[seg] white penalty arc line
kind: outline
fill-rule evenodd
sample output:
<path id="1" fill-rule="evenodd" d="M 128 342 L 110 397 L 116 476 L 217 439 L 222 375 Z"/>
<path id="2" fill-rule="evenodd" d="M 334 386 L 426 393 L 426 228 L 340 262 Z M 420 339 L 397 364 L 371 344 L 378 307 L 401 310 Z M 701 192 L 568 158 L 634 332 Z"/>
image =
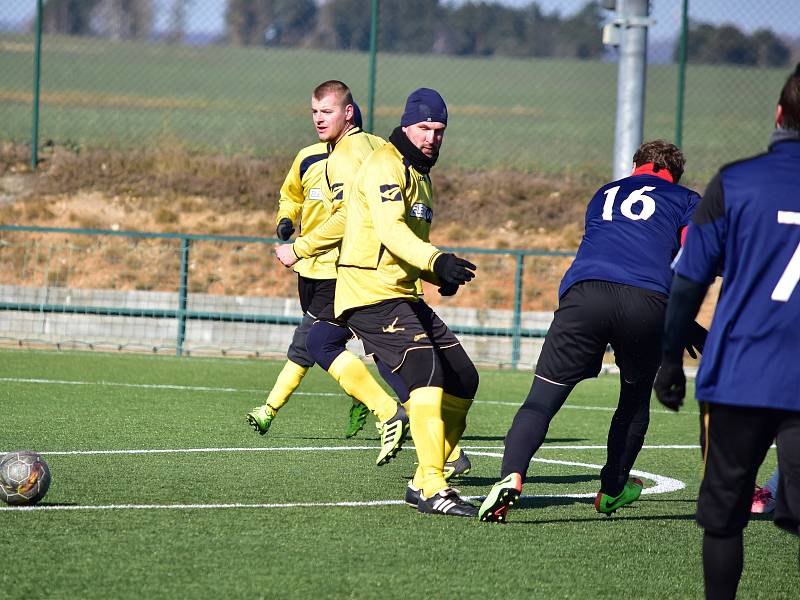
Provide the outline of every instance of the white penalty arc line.
<path id="1" fill-rule="evenodd" d="M 159 389 L 177 391 L 224 393 L 268 393 L 270 389 L 194 386 L 171 384 L 153 384 L 101 381 L 60 380 L 36 378 L 24 378 L 0 377 L 0 382 L 48 385 L 98 386 L 148 389 Z M 578 410 L 611 412 L 616 411 L 615 407 L 580 406 L 580 405 L 565 404 L 562 408 Z M 291 395 L 315 397 L 346 397 L 344 393 L 330 392 L 308 392 L 296 391 Z M 476 400 L 473 404 L 507 406 L 517 408 L 521 406 L 521 402 L 494 401 L 484 400 Z M 650 413 L 669 414 L 676 414 L 674 411 L 653 409 Z M 699 411 L 684 410 L 677 414 L 696 415 Z"/>
<path id="2" fill-rule="evenodd" d="M 79 510 L 183 510 L 206 509 L 259 509 L 292 508 L 355 507 L 369 507 L 402 505 L 405 501 L 397 500 L 376 500 L 361 502 L 348 501 L 336 502 L 269 503 L 158 504 L 61 505 L 15 506 L 0 506 L 0 511 L 48 511 Z M 643 490 L 642 494 L 659 494 L 677 491 L 686 487 L 685 483 L 679 480 L 638 470 L 632 470 L 631 474 L 653 481 L 657 484 Z M 576 462 L 534 458 L 533 461 L 550 464 L 581 467 L 598 470 L 602 469 L 602 465 Z M 593 498 L 597 493 L 583 493 L 581 494 L 558 494 L 522 496 L 529 499 L 542 498 Z M 474 455 L 503 458 L 501 452 L 476 451 L 472 448 L 467 448 Z M 142 451 L 92 451 L 107 453 L 141 453 L 164 452 L 160 451 L 146 450 Z M 315 450 L 319 451 L 345 448 L 303 448 L 283 448 L 283 450 Z M 177 451 L 222 451 L 235 449 L 187 449 Z M 486 496 L 462 496 L 468 500 L 483 500 Z M 87 451 L 72 451 L 65 453 L 48 453 L 51 454 L 64 454 L 83 453 Z M 351 447 L 350 449 L 375 449 L 370 447 Z"/>
<path id="3" fill-rule="evenodd" d="M 686 484 L 680 480 L 660 475 L 638 470 L 631 470 L 631 475 L 641 477 L 656 483 L 655 486 L 647 487 L 642 490 L 642 494 L 658 494 L 667 493 L 680 490 L 685 488 Z M 583 467 L 591 469 L 601 470 L 603 465 L 558 460 L 544 459 L 534 457 L 531 462 L 539 462 L 547 464 L 555 464 L 559 465 Z M 551 494 L 528 496 L 522 496 L 522 498 L 551 498 L 555 497 L 576 498 L 595 498 L 596 492 L 594 493 L 570 494 Z M 503 458 L 503 453 L 472 451 L 471 454 Z"/>

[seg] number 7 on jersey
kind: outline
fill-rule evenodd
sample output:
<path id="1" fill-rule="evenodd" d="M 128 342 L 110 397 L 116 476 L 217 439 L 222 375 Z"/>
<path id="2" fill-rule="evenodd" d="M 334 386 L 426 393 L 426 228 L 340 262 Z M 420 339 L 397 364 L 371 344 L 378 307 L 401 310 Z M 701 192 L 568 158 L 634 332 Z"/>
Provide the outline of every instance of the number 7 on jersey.
<path id="1" fill-rule="evenodd" d="M 772 293 L 771 299 L 780 302 L 787 302 L 792 294 L 800 279 L 800 243 L 799 243 L 786 268 L 781 276 Z M 800 212 L 786 211 L 778 211 L 777 216 L 778 224 L 796 225 L 800 225 Z"/>

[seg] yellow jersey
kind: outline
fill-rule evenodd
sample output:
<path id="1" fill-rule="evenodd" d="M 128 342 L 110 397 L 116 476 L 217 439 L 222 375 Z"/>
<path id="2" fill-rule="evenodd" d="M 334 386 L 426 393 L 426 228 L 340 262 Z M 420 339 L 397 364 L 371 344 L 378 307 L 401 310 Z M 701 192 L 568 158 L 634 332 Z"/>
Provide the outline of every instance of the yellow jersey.
<path id="1" fill-rule="evenodd" d="M 290 219 L 303 235 L 309 234 L 326 221 L 331 213 L 331 201 L 325 195 L 325 169 L 328 156 L 328 149 L 326 143 L 320 142 L 301 149 L 296 156 L 280 190 L 279 207 L 276 220 L 276 225 L 284 218 Z M 326 252 L 316 256 L 301 259 L 294 265 L 293 270 L 303 277 L 314 279 L 336 279 L 336 260 L 338 256 L 338 248 L 334 248 Z"/>
<path id="2" fill-rule="evenodd" d="M 442 252 L 428 242 L 433 213 L 433 191 L 430 176 L 419 172 L 407 162 L 393 144 L 387 143 L 368 157 L 361 166 L 346 204 L 347 217 L 339 256 L 335 303 L 335 313 L 337 317 L 348 309 L 377 303 L 384 300 L 398 298 L 418 299 L 422 294 L 420 278 L 438 284 L 438 279 L 433 272 L 433 263 Z"/>
<path id="3" fill-rule="evenodd" d="M 330 204 L 331 215 L 327 222 L 310 232 L 304 232 L 302 236 L 296 239 L 293 245 L 294 252 L 300 259 L 312 257 L 338 247 L 343 236 L 346 213 L 344 206 L 357 172 L 365 159 L 376 149 L 386 144 L 385 139 L 365 132 L 357 127 L 353 127 L 334 145 L 328 147 L 328 158 L 326 162 L 323 186 L 323 193 Z"/>

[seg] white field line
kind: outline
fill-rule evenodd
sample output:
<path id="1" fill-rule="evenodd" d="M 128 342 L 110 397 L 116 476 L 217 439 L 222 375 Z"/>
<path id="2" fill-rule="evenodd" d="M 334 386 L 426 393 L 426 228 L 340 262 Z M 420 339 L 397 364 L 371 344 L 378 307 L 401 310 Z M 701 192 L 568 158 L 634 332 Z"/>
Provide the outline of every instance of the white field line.
<path id="1" fill-rule="evenodd" d="M 643 489 L 642 494 L 656 494 L 667 493 L 680 490 L 686 487 L 685 483 L 679 480 L 660 475 L 637 470 L 631 470 L 631 475 L 641 477 L 656 483 L 656 485 L 647 487 Z M 600 471 L 604 467 L 601 465 L 557 460 L 543 459 L 534 457 L 531 462 L 541 462 L 541 463 L 583 467 Z M 578 498 L 592 498 L 596 496 L 596 492 L 591 493 L 523 496 L 523 498 L 540 498 L 555 497 Z M 502 453 L 482 452 L 476 452 L 474 451 L 470 454 L 502 458 Z"/>
<path id="2" fill-rule="evenodd" d="M 300 503 L 249 503 L 201 504 L 122 504 L 100 505 L 56 505 L 12 506 L 0 506 L 0 511 L 40 511 L 89 510 L 155 510 L 176 509 L 180 510 L 201 509 L 225 509 L 238 508 L 261 509 L 284 508 L 351 507 L 399 505 L 406 504 L 401 500 L 376 500 L 363 502 L 324 502 L 316 503 L 312 502 Z"/>
<path id="3" fill-rule="evenodd" d="M 148 384 L 102 381 L 85 381 L 26 378 L 0 377 L 0 382 L 52 385 L 97 386 L 186 391 L 195 392 L 234 393 L 253 393 L 264 394 L 268 393 L 270 389 L 193 386 L 170 384 Z M 568 409 L 595 411 L 612 412 L 617 410 L 613 407 L 582 406 L 566 404 L 562 407 Z M 345 394 L 333 392 L 307 392 L 295 391 L 293 395 L 301 396 L 340 397 L 345 397 Z M 474 404 L 481 404 L 507 406 L 517 408 L 521 405 L 522 401 L 515 402 L 476 400 Z M 656 409 L 651 409 L 651 413 L 666 414 L 676 414 L 672 411 Z M 678 414 L 697 415 L 699 411 L 685 409 Z"/>
<path id="4" fill-rule="evenodd" d="M 400 500 L 376 500 L 360 502 L 351 501 L 331 502 L 276 503 L 148 504 L 72 505 L 10 506 L 0 506 L 0 511 L 129 510 L 176 510 L 245 508 L 250 509 L 342 507 L 367 507 L 401 505 L 405 503 Z M 86 451 L 41 452 L 46 455 L 85 454 L 135 454 L 156 453 L 244 451 L 261 451 L 265 450 L 300 451 L 361 450 L 376 448 L 359 446 L 355 447 L 308 447 L 263 449 L 259 448 L 216 448 L 194 449 L 152 450 Z M 685 488 L 685 483 L 679 480 L 634 469 L 631 474 L 653 481 L 657 485 L 644 488 L 642 494 L 656 494 L 672 492 Z M 549 464 L 582 467 L 600 471 L 603 465 L 546 459 L 534 458 L 533 461 Z M 582 493 L 580 494 L 555 494 L 526 496 L 522 498 L 593 498 L 596 493 Z M 475 451 L 475 447 L 465 447 L 474 455 L 502 458 L 502 452 Z M 486 496 L 463 496 L 469 500 L 483 500 Z M 571 449 L 594 448 L 594 446 L 579 447 L 573 446 L 564 446 Z M 503 450 L 498 447 L 488 447 L 497 450 Z"/>
<path id="5" fill-rule="evenodd" d="M 143 449 L 93 450 L 45 451 L 39 451 L 39 454 L 50 456 L 89 455 L 132 455 L 165 454 L 213 453 L 236 452 L 242 453 L 253 452 L 327 452 L 360 451 L 366 450 L 373 451 L 379 450 L 381 446 L 358 446 L 268 447 L 224 447 L 190 448 Z M 539 450 L 606 450 L 606 445 L 544 445 Z M 664 449 L 695 450 L 699 449 L 699 445 L 645 445 L 642 449 Z M 502 451 L 504 446 L 488 445 L 486 446 L 463 446 L 464 449 L 472 451 L 477 455 L 495 456 L 494 454 L 482 452 L 474 452 L 476 450 L 491 450 Z M 415 450 L 414 445 L 404 445 L 405 449 Z M 0 454 L 7 452 L 0 450 Z"/>

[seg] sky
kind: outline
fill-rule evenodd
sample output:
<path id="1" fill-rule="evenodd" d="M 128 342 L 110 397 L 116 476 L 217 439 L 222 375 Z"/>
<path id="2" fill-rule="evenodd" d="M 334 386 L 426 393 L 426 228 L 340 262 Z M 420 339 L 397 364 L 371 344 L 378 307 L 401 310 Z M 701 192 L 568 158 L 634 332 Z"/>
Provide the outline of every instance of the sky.
<path id="1" fill-rule="evenodd" d="M 773 0 L 757 2 L 750 0 L 689 0 L 689 12 L 691 20 L 709 22 L 715 24 L 731 23 L 749 33 L 761 28 L 769 28 L 777 33 L 800 39 L 800 0 Z M 187 27 L 188 33 L 218 33 L 222 31 L 227 0 L 189 0 L 189 10 Z M 656 20 L 649 33 L 651 40 L 675 37 L 680 28 L 682 0 L 651 0 L 651 14 Z M 35 0 L 0 0 L 0 22 L 10 25 L 22 24 L 32 19 L 36 4 Z M 547 13 L 558 11 L 563 16 L 570 15 L 584 6 L 588 0 L 536 0 L 538 5 Z M 164 29 L 171 0 L 153 0 L 157 11 L 156 28 Z M 520 7 L 530 4 L 531 0 L 500 0 L 503 5 Z M 467 0 L 448 0 L 450 4 L 461 4 Z M 387 2 L 401 0 L 381 0 Z"/>

